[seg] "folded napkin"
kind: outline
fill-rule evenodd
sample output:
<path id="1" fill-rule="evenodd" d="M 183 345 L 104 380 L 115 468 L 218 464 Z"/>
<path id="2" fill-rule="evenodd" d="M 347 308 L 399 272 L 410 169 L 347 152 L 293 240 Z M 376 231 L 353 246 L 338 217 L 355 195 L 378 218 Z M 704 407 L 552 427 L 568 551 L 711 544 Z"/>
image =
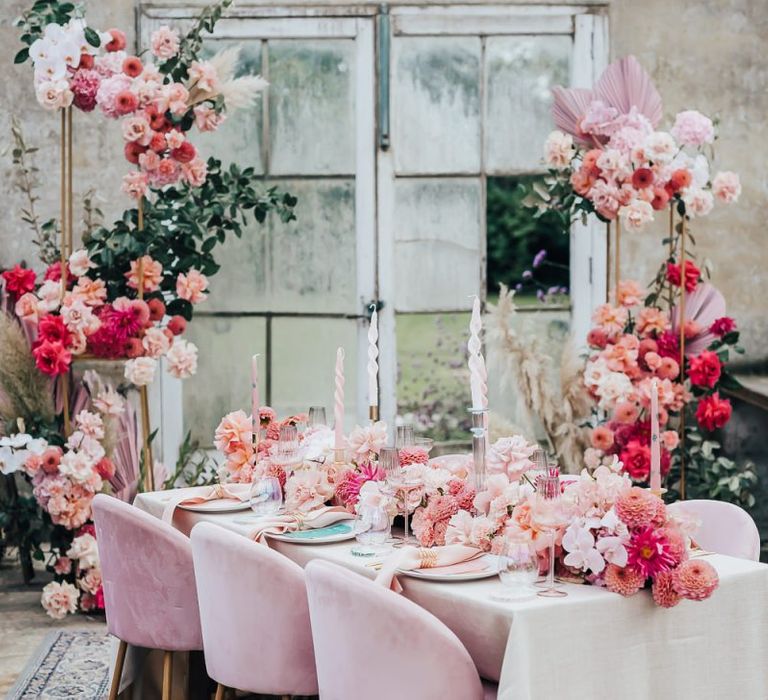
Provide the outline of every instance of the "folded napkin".
<path id="1" fill-rule="evenodd" d="M 162 520 L 167 523 L 171 523 L 176 508 L 181 505 L 197 505 L 216 500 L 230 500 L 244 502 L 249 501 L 250 484 L 215 484 L 213 485 L 184 489 L 180 489 L 181 493 L 172 496 L 164 508 Z"/>
<path id="2" fill-rule="evenodd" d="M 461 545 L 448 545 L 430 548 L 423 548 L 405 547 L 397 551 L 387 558 L 376 578 L 376 582 L 399 593 L 403 590 L 395 575 L 398 570 L 403 571 L 421 569 L 431 569 L 443 573 L 465 573 L 482 570 L 487 566 L 484 562 L 474 561 L 482 556 L 483 552 L 478 548 Z"/>
<path id="3" fill-rule="evenodd" d="M 306 513 L 298 512 L 288 513 L 267 517 L 260 521 L 258 526 L 248 535 L 257 542 L 264 543 L 266 536 L 276 534 L 278 535 L 297 531 L 323 528 L 344 520 L 354 519 L 355 515 L 340 506 L 325 506 Z"/>

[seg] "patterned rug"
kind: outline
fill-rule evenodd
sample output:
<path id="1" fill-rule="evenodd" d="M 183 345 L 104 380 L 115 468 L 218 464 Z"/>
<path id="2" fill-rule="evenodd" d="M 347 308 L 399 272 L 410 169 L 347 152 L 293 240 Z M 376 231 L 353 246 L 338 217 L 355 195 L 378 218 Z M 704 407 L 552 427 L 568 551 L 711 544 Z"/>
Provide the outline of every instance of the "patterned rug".
<path id="1" fill-rule="evenodd" d="M 110 637 L 102 632 L 61 630 L 52 632 L 46 637 L 28 663 L 8 695 L 6 700 L 60 700 L 66 698 L 76 698 L 80 700 L 97 700 L 105 697 L 109 690 L 109 667 L 111 655 Z"/>

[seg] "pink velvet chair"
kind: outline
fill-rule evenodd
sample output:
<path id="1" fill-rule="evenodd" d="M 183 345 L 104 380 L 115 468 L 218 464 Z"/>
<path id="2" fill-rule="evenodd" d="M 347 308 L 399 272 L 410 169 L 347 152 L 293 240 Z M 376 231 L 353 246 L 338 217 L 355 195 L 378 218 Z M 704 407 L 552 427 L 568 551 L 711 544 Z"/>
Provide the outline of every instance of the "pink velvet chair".
<path id="1" fill-rule="evenodd" d="M 497 685 L 481 681 L 471 657 L 456 635 L 431 614 L 411 601 L 355 573 L 321 560 L 313 560 L 306 567 L 307 587 L 321 700 L 391 700 L 400 698 L 404 700 L 476 700 L 497 698 Z"/>
<path id="2" fill-rule="evenodd" d="M 191 548 L 188 538 L 160 520 L 111 496 L 100 494 L 93 500 L 93 512 L 102 571 L 108 632 L 121 640 L 109 700 L 117 697 L 127 644 L 164 651 L 162 699 L 171 698 L 172 656 L 173 651 L 190 651 L 203 649 Z"/>
<path id="3" fill-rule="evenodd" d="M 693 538 L 702 549 L 730 556 L 758 561 L 760 556 L 760 538 L 758 529 L 754 521 L 748 513 L 737 505 L 721 501 L 701 499 L 675 502 L 668 507 L 671 514 L 682 510 L 701 521 L 701 526 Z"/>
<path id="4" fill-rule="evenodd" d="M 223 698 L 226 688 L 271 695 L 317 695 L 317 680 L 304 573 L 302 568 L 283 555 L 214 524 L 201 522 L 192 529 L 191 536 L 207 672 L 218 684 L 216 699 Z"/>

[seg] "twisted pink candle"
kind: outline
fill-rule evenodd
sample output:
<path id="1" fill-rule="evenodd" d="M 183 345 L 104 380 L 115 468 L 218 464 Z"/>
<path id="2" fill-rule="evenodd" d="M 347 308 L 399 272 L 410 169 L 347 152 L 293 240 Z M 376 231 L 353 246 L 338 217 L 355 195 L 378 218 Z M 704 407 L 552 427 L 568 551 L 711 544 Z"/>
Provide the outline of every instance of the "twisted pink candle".
<path id="1" fill-rule="evenodd" d="M 345 382 L 344 371 L 344 350 L 340 346 L 337 350 L 335 372 L 334 412 L 335 420 L 335 449 L 340 450 L 344 449 L 344 386 Z"/>
<path id="2" fill-rule="evenodd" d="M 659 419 L 658 400 L 658 393 L 657 380 L 654 378 L 651 383 L 651 404 L 650 408 L 651 416 L 651 453 L 650 476 L 650 490 L 657 493 L 661 492 L 661 476 L 660 453 Z"/>

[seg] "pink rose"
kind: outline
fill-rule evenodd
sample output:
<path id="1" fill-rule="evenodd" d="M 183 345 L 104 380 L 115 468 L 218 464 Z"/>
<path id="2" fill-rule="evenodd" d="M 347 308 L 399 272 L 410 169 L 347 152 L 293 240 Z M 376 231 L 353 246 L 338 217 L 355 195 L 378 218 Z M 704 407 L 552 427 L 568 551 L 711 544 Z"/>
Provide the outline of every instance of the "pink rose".
<path id="1" fill-rule="evenodd" d="M 151 36 L 150 43 L 152 54 L 164 61 L 176 56 L 180 47 L 180 39 L 178 31 L 165 25 L 155 31 Z"/>
<path id="2" fill-rule="evenodd" d="M 39 300 L 32 292 L 27 292 L 20 297 L 16 303 L 14 309 L 16 314 L 20 319 L 35 322 L 38 320 L 40 311 L 39 306 Z"/>
<path id="3" fill-rule="evenodd" d="M 132 198 L 138 200 L 145 196 L 148 190 L 148 176 L 145 172 L 137 171 L 132 171 L 124 175 L 121 187 L 123 192 Z"/>
<path id="4" fill-rule="evenodd" d="M 167 352 L 166 359 L 168 363 L 168 370 L 171 375 L 179 379 L 184 379 L 195 374 L 197 370 L 198 354 L 198 348 L 192 343 L 183 339 L 176 337 L 169 351 Z"/>
<path id="5" fill-rule="evenodd" d="M 712 191 L 716 199 L 727 204 L 735 203 L 738 199 L 741 193 L 741 186 L 739 177 L 736 173 L 729 171 L 722 171 L 717 173 L 712 183 Z"/>
<path id="6" fill-rule="evenodd" d="M 52 618 L 58 620 L 64 619 L 68 613 L 75 613 L 77 608 L 79 593 L 73 585 L 67 582 L 51 582 L 44 587 L 41 598 L 42 605 L 48 615 Z"/>
<path id="7" fill-rule="evenodd" d="M 117 119 L 120 115 L 119 106 L 117 101 L 118 95 L 131 88 L 132 83 L 132 79 L 121 73 L 117 73 L 102 80 L 98 88 L 96 96 L 96 100 L 103 113 L 109 117 Z"/>
<path id="8" fill-rule="evenodd" d="M 217 113 L 216 110 L 207 104 L 201 104 L 194 107 L 195 123 L 198 129 L 202 132 L 209 132 L 214 131 L 226 120 L 226 115 L 222 113 Z"/>
<path id="9" fill-rule="evenodd" d="M 638 199 L 632 201 L 627 205 L 622 207 L 619 211 L 622 221 L 628 230 L 635 231 L 639 230 L 653 220 L 653 208 L 649 202 Z"/>
<path id="10" fill-rule="evenodd" d="M 152 259 L 148 254 L 141 257 L 143 281 L 143 288 L 145 292 L 152 292 L 158 290 L 162 280 L 163 270 L 161 263 Z M 139 285 L 139 260 L 132 260 L 130 264 L 130 271 L 124 275 L 128 281 L 128 286 L 134 289 L 138 289 Z"/>
<path id="11" fill-rule="evenodd" d="M 158 327 L 153 327 L 146 330 L 142 343 L 147 356 L 155 358 L 160 357 L 168 352 L 170 348 L 170 341 L 168 337 L 162 329 Z"/>
<path id="12" fill-rule="evenodd" d="M 176 283 L 176 290 L 179 297 L 188 301 L 193 304 L 197 304 L 203 301 L 208 297 L 204 292 L 208 289 L 209 283 L 205 275 L 192 268 L 187 274 L 181 273 L 178 277 Z"/>
<path id="13" fill-rule="evenodd" d="M 202 158 L 196 157 L 191 162 L 182 164 L 181 169 L 184 180 L 192 187 L 199 187 L 203 185 L 207 176 L 207 164 Z"/>

